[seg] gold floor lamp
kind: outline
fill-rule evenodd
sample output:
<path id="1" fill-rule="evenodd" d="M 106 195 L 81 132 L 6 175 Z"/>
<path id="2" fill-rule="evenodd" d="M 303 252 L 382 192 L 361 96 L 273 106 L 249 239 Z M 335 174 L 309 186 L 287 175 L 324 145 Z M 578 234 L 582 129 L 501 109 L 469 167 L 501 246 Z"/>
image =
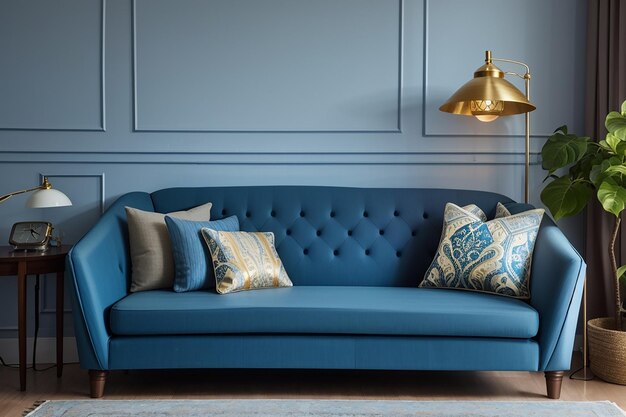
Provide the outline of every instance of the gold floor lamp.
<path id="1" fill-rule="evenodd" d="M 487 50 L 485 58 L 485 64 L 476 70 L 473 78 L 457 90 L 438 110 L 458 115 L 473 116 L 483 122 L 490 122 L 501 116 L 525 114 L 525 167 L 524 200 L 527 204 L 529 200 L 529 168 L 530 122 L 529 113 L 537 108 L 529 100 L 529 85 L 531 77 L 529 66 L 525 63 L 508 59 L 502 59 L 492 58 L 491 51 Z M 503 71 L 493 64 L 494 61 L 512 63 L 522 66 L 526 70 L 523 74 Z M 504 79 L 505 75 L 516 75 L 525 81 L 525 93 L 523 93 L 512 84 Z"/>
<path id="2" fill-rule="evenodd" d="M 483 122 L 490 122 L 501 116 L 525 114 L 525 161 L 524 198 L 525 204 L 529 202 L 530 119 L 529 113 L 537 108 L 530 101 L 530 82 L 531 76 L 529 66 L 522 62 L 509 59 L 503 59 L 493 58 L 491 51 L 487 50 L 485 54 L 485 64 L 476 70 L 473 78 L 457 90 L 438 110 L 458 115 L 473 116 Z M 586 293 L 586 278 L 584 283 L 583 312 L 583 319 L 585 323 L 583 331 L 583 377 L 575 379 L 589 380 L 587 373 Z M 494 61 L 516 64 L 526 69 L 523 74 L 503 71 L 493 64 Z M 524 80 L 525 86 L 525 93 L 520 92 L 513 84 L 504 79 L 505 75 L 514 75 Z"/>

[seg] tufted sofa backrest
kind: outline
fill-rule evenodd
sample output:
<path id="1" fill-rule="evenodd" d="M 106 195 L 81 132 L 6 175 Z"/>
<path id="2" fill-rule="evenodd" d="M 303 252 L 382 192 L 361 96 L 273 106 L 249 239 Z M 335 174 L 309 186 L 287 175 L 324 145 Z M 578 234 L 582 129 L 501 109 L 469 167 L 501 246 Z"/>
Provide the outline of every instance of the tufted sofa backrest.
<path id="1" fill-rule="evenodd" d="M 481 207 L 491 219 L 494 215 L 497 202 L 507 203 L 513 201 L 499 194 L 479 191 L 441 189 L 390 189 L 295 186 L 249 186 L 243 187 L 172 188 L 151 193 L 155 211 L 164 213 L 187 209 L 211 201 L 213 205 L 211 214 L 213 219 L 237 215 L 243 231 L 269 231 L 275 234 L 277 250 L 294 285 L 416 286 L 420 282 L 436 251 L 441 232 L 443 211 L 447 201 L 462 205 L 473 203 Z"/>

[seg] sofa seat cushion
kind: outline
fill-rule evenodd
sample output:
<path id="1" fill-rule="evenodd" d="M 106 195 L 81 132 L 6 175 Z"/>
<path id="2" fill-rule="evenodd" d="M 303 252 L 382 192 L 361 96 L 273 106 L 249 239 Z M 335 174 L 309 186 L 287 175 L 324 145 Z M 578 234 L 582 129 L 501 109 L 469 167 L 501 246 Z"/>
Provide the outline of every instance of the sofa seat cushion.
<path id="1" fill-rule="evenodd" d="M 296 286 L 223 295 L 207 291 L 181 293 L 165 290 L 132 293 L 112 306 L 110 317 L 110 326 L 113 333 L 119 335 L 225 334 L 251 333 L 308 334 L 346 334 L 477 337 L 530 338 L 538 334 L 538 312 L 523 301 L 488 294 L 436 289 L 393 287 L 325 286 Z"/>

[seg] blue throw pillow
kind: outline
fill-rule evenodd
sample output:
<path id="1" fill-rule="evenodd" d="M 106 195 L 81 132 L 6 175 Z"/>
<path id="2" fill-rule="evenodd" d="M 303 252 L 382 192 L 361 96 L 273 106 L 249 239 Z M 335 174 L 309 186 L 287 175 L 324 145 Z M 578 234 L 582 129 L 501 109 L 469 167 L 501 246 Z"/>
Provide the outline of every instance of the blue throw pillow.
<path id="1" fill-rule="evenodd" d="M 209 288 L 215 285 L 215 279 L 210 254 L 204 243 L 201 233 L 202 227 L 220 231 L 239 231 L 239 221 L 235 215 L 221 220 L 209 221 L 192 221 L 166 216 L 165 220 L 171 241 L 175 268 L 174 284 L 173 288 L 177 293 Z"/>

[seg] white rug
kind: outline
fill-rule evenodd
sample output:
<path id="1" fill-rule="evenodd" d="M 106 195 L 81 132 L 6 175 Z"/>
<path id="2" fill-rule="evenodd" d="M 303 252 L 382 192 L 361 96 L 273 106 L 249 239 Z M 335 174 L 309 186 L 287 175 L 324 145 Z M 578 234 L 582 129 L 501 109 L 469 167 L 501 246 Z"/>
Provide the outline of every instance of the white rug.
<path id="1" fill-rule="evenodd" d="M 525 401 L 498 402 L 482 401 L 431 401 L 311 400 L 134 400 L 113 401 L 108 400 L 70 400 L 66 401 L 46 401 L 26 416 L 33 417 L 174 417 L 207 417 L 211 416 L 228 417 L 416 417 L 551 417 L 555 416 L 572 417 L 626 417 L 625 413 L 612 402 L 574 402 L 550 400 L 529 402 Z"/>

